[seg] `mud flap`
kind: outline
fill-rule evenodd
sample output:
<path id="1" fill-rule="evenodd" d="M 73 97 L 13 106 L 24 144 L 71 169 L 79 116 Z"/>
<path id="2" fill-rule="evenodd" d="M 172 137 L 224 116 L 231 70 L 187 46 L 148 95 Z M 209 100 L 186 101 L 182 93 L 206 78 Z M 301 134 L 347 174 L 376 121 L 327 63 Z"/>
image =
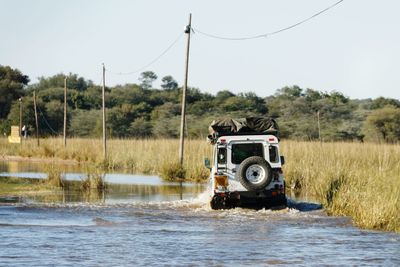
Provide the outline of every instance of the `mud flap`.
<path id="1" fill-rule="evenodd" d="M 275 196 L 271 196 L 271 192 L 240 191 L 235 191 L 233 192 L 221 192 L 215 193 L 210 203 L 212 209 L 230 209 L 238 207 L 257 209 L 268 208 L 274 209 L 278 209 L 287 207 L 287 200 L 285 194 L 279 194 Z"/>
<path id="2" fill-rule="evenodd" d="M 222 193 L 215 193 L 210 203 L 211 204 L 211 208 L 215 210 L 220 209 L 228 209 L 235 208 L 238 204 L 240 201 L 240 195 L 236 192 L 224 192 Z"/>

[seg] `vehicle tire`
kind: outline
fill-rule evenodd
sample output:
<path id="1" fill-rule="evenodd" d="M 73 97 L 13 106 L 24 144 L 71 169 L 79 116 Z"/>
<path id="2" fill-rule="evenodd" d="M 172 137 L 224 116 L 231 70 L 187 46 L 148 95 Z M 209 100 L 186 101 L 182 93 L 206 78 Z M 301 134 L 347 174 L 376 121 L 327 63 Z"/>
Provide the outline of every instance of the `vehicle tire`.
<path id="1" fill-rule="evenodd" d="M 267 161 L 261 157 L 257 156 L 253 156 L 244 160 L 239 166 L 237 173 L 237 178 L 244 187 L 248 190 L 261 190 L 265 189 L 265 187 L 269 185 L 272 179 L 272 173 L 271 168 Z"/>

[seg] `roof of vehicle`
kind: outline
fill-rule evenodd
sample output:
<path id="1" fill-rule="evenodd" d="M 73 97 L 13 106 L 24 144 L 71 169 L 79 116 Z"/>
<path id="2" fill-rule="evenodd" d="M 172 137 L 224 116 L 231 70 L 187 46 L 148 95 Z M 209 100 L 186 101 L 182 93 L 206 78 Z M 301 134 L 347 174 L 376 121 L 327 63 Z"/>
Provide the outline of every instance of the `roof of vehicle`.
<path id="1" fill-rule="evenodd" d="M 217 119 L 212 122 L 209 127 L 209 133 L 208 140 L 211 144 L 215 144 L 217 141 L 217 139 L 223 136 L 248 136 L 269 135 L 277 137 L 279 132 L 279 128 L 277 123 L 274 119 L 265 117 L 245 117 L 247 118 L 233 119 L 229 118 Z"/>
<path id="2" fill-rule="evenodd" d="M 276 144 L 279 143 L 279 139 L 275 136 L 270 134 L 238 134 L 234 135 L 226 135 L 218 137 L 215 143 L 219 144 L 224 143 L 228 143 L 234 141 L 258 141 L 267 142 L 272 144 Z"/>
<path id="3" fill-rule="evenodd" d="M 279 128 L 277 123 L 274 119 L 265 117 L 248 117 L 244 118 L 236 119 L 229 118 L 217 119 L 212 122 L 209 127 L 209 134 L 216 134 L 220 136 L 228 134 L 241 134 L 245 133 L 264 134 L 270 134 L 277 135 L 279 131 Z"/>

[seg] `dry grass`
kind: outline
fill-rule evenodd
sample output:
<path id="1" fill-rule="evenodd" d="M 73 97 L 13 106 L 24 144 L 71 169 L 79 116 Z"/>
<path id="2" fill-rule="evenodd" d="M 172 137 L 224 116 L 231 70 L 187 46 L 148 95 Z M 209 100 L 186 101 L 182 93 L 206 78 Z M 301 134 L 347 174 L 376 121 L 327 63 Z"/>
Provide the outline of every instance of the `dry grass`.
<path id="1" fill-rule="evenodd" d="M 179 141 L 174 139 L 149 139 L 145 140 L 123 139 L 116 139 L 107 141 L 108 152 L 108 156 L 105 161 L 103 157 L 102 144 L 99 139 L 69 139 L 65 149 L 61 138 L 50 138 L 41 140 L 39 148 L 34 140 L 27 140 L 22 145 L 16 144 L 8 144 L 6 139 L 0 139 L 0 155 L 16 155 L 24 157 L 40 157 L 44 158 L 53 157 L 63 159 L 71 159 L 81 163 L 88 163 L 95 166 L 113 170 L 118 169 L 123 169 L 132 173 L 155 174 L 165 173 L 166 166 L 176 167 L 178 160 Z M 187 140 L 185 143 L 185 151 L 184 168 L 185 178 L 189 180 L 200 181 L 208 178 L 209 173 L 203 165 L 204 157 L 210 157 L 212 149 L 205 141 L 197 140 Z"/>
<path id="2" fill-rule="evenodd" d="M 301 186 L 302 193 L 308 194 L 318 199 L 330 214 L 351 216 L 356 224 L 364 228 L 389 230 L 400 232 L 400 145 L 347 143 L 319 143 L 287 141 L 282 143 L 282 150 L 285 155 L 287 163 L 284 168 L 287 184 Z"/>
<path id="3" fill-rule="evenodd" d="M 364 228 L 388 230 L 400 232 L 400 145 L 347 143 L 322 143 L 285 141 L 280 145 L 287 161 L 284 170 L 288 187 L 294 184 L 301 188 L 302 194 L 310 195 L 322 203 L 328 212 L 333 215 L 344 215 L 351 216 L 356 224 Z M 49 139 L 41 140 L 41 147 L 37 147 L 32 139 L 21 145 L 7 144 L 6 139 L 0 139 L 0 155 L 13 155 L 43 157 L 55 157 L 63 159 L 73 159 L 79 162 L 84 162 L 113 169 L 125 169 L 134 173 L 160 174 L 169 172 L 177 176 L 181 176 L 181 170 L 185 173 L 188 180 L 201 180 L 208 177 L 208 170 L 202 166 L 204 157 L 211 157 L 212 147 L 202 140 L 188 140 L 185 145 L 184 171 L 176 168 L 178 157 L 178 140 L 161 139 L 151 140 L 111 140 L 108 142 L 109 156 L 105 162 L 102 156 L 102 148 L 100 140 L 90 139 L 70 139 L 65 150 L 62 144 L 62 139 Z M 167 167 L 171 166 L 172 170 Z"/>
<path id="4" fill-rule="evenodd" d="M 47 174 L 47 179 L 43 181 L 45 185 L 56 188 L 63 188 L 64 186 L 64 176 L 60 171 L 57 165 L 53 164 L 48 164 L 50 165 L 45 165 L 45 171 Z"/>

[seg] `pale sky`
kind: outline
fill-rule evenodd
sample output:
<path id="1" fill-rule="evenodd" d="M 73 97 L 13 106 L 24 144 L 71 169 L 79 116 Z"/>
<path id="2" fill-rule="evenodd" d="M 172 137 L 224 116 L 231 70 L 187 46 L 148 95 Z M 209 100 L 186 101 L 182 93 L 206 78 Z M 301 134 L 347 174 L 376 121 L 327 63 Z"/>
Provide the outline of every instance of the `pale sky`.
<path id="1" fill-rule="evenodd" d="M 141 68 L 162 53 L 183 31 L 188 21 L 188 14 L 192 13 L 192 26 L 204 32 L 221 36 L 236 37 L 256 35 L 274 31 L 298 22 L 337 2 L 337 0 L 255 0 L 249 1 L 217 0 L 145 0 L 141 1 L 59 0 L 0 0 L 0 64 L 18 68 L 35 82 L 39 76 L 49 76 L 59 73 L 75 73 L 100 84 L 102 63 L 112 72 L 130 72 Z M 252 91 L 263 97 L 273 94 L 277 89 L 287 85 L 297 85 L 322 91 L 339 91 L 352 98 L 374 98 L 380 96 L 400 99 L 400 0 L 346 0 L 325 13 L 297 27 L 270 37 L 246 41 L 228 41 L 213 39 L 197 33 L 192 35 L 189 74 L 189 85 L 214 94 L 219 90 L 228 89 L 235 93 Z M 162 58 L 145 70 L 153 70 L 161 78 L 166 75 L 172 75 L 181 86 L 183 82 L 186 35 L 182 37 Z M 107 73 L 106 84 L 112 85 L 138 82 L 139 73 L 124 76 Z"/>

